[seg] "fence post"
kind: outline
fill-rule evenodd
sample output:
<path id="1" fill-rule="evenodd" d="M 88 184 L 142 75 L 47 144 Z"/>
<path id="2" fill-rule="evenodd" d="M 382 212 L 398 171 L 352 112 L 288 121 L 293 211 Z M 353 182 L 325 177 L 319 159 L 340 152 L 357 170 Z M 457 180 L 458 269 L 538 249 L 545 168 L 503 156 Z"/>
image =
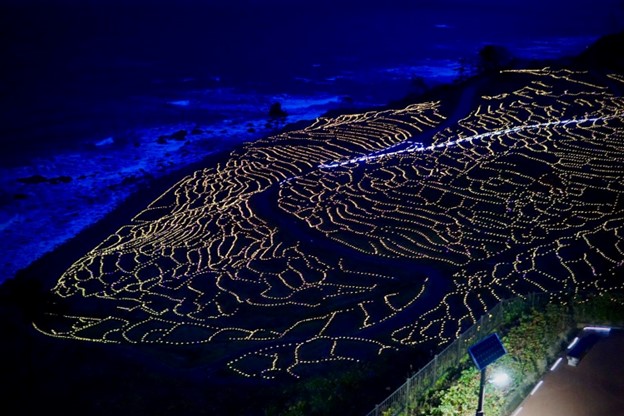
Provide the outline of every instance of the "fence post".
<path id="1" fill-rule="evenodd" d="M 410 413 L 410 395 L 411 397 L 410 381 L 411 377 L 408 377 L 406 381 L 406 387 L 405 402 L 404 407 L 406 410 L 406 414 L 409 415 Z"/>
<path id="2" fill-rule="evenodd" d="M 482 335 L 485 331 L 484 330 L 484 322 L 485 314 L 482 314 L 479 320 L 478 330 L 479 334 L 479 337 L 481 337 L 481 333 Z"/>

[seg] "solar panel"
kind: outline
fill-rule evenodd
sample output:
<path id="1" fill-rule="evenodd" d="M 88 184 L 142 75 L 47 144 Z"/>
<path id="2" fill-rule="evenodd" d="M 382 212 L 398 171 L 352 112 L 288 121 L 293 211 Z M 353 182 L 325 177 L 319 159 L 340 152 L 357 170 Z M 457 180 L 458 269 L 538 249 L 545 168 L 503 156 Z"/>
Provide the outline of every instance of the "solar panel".
<path id="1" fill-rule="evenodd" d="M 468 348 L 468 352 L 476 366 L 480 371 L 507 353 L 500 339 L 496 333 L 494 333 L 482 339 L 482 340 Z"/>

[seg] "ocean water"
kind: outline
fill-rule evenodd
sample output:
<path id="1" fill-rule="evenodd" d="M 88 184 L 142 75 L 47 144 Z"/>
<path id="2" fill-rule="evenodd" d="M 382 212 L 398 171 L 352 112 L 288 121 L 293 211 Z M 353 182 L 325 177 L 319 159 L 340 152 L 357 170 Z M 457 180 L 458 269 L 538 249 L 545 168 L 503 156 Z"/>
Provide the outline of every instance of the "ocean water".
<path id="1" fill-rule="evenodd" d="M 486 44 L 504 45 L 516 56 L 534 59 L 553 59 L 577 54 L 601 36 L 624 29 L 624 6 L 617 0 L 595 0 L 589 10 L 586 2 L 459 0 L 421 1 L 335 1 L 235 0 L 231 1 L 61 0 L 52 3 L 41 0 L 4 0 L 0 6 L 0 54 L 2 61 L 0 84 L 0 249 L 0 282 L 12 277 L 17 271 L 103 217 L 134 192 L 159 177 L 170 174 L 209 155 L 273 133 L 287 124 L 316 118 L 328 110 L 354 111 L 379 106 L 417 90 L 422 81 L 428 86 L 451 82 L 474 69 L 478 51 Z M 282 119 L 269 118 L 268 109 L 278 101 L 288 115 Z"/>

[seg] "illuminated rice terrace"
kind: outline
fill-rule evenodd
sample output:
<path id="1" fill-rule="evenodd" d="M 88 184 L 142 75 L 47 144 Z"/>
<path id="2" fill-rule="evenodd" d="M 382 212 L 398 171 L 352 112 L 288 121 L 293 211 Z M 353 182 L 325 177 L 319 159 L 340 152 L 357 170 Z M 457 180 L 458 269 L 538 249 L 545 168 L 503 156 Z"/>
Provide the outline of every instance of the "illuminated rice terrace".
<path id="1" fill-rule="evenodd" d="M 400 109 L 320 119 L 308 127 L 247 144 L 216 167 L 198 171 L 180 181 L 65 272 L 52 291 L 67 312 L 50 314 L 33 324 L 39 331 L 55 337 L 110 343 L 180 345 L 203 344 L 213 351 L 214 361 L 245 377 L 270 379 L 285 376 L 302 377 L 322 365 L 371 359 L 387 351 L 432 341 L 439 345 L 450 341 L 502 298 L 546 291 L 556 299 L 576 293 L 624 290 L 621 274 L 624 263 L 624 144 L 623 127 L 624 103 L 618 91 L 624 87 L 624 78 L 618 75 L 599 76 L 549 68 L 506 72 L 502 75 L 516 88 L 493 95 L 475 96 L 473 109 L 461 120 L 448 119 L 440 102 L 419 103 Z M 431 143 L 422 143 L 420 136 L 432 137 Z"/>

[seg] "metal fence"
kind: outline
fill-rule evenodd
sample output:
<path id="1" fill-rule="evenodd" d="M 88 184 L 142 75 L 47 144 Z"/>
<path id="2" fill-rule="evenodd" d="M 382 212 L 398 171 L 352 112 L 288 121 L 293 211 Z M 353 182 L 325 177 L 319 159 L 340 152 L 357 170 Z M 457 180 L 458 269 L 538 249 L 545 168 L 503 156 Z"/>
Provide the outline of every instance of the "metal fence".
<path id="1" fill-rule="evenodd" d="M 375 407 L 367 416 L 396 416 L 402 414 L 409 414 L 416 406 L 416 400 L 433 387 L 437 380 L 448 370 L 458 365 L 467 355 L 468 347 L 484 336 L 488 335 L 503 325 L 506 319 L 506 314 L 519 314 L 526 310 L 533 309 L 541 310 L 548 304 L 550 298 L 548 294 L 530 294 L 525 298 L 518 298 L 503 300 L 488 312 L 480 317 L 479 321 L 466 330 L 454 341 L 446 347 L 429 362 L 382 402 Z"/>

